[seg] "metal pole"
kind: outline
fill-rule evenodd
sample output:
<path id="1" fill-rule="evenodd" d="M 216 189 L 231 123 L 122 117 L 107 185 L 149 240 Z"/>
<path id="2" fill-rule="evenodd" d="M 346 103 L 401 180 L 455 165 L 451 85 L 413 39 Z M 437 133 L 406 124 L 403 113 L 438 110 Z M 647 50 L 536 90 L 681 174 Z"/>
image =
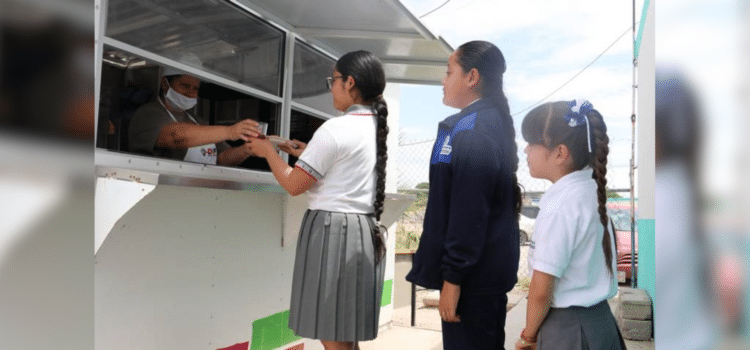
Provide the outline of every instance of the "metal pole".
<path id="1" fill-rule="evenodd" d="M 633 0 L 633 10 L 632 14 L 633 32 L 633 75 L 632 98 L 632 108 L 631 121 L 632 125 L 631 146 L 630 177 L 630 209 L 631 243 L 631 288 L 637 288 L 637 279 L 636 268 L 635 268 L 637 256 L 635 252 L 635 203 L 634 182 L 636 165 L 635 164 L 635 143 L 636 115 L 635 111 L 636 105 L 636 94 L 637 84 L 636 80 L 637 60 L 635 48 L 636 42 L 636 29 L 635 25 L 636 21 L 636 9 L 635 0 Z"/>
<path id="2" fill-rule="evenodd" d="M 415 326 L 416 306 L 416 285 L 413 283 L 411 283 L 411 326 L 413 327 Z M 412 265 L 413 267 L 414 256 L 414 252 L 411 252 L 411 255 Z"/>

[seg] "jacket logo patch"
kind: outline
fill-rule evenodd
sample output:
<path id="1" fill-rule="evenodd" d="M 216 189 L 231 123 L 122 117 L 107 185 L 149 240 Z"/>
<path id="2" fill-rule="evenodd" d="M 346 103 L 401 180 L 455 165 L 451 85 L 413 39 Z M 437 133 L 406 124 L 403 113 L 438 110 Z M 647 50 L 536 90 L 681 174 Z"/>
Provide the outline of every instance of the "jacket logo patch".
<path id="1" fill-rule="evenodd" d="M 446 137 L 441 150 L 440 155 L 450 155 L 453 146 L 449 145 L 450 140 L 450 136 L 446 136 Z"/>

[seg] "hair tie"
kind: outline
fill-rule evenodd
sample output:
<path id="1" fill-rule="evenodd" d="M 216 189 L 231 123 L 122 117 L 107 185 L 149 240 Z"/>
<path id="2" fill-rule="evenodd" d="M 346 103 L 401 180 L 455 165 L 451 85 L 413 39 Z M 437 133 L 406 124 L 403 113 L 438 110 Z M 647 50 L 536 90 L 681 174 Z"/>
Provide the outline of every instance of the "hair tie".
<path id="1" fill-rule="evenodd" d="M 588 101 L 584 99 L 577 99 L 568 102 L 570 110 L 564 117 L 567 123 L 571 127 L 576 127 L 585 123 L 587 130 L 587 136 L 588 152 L 592 153 L 591 139 L 591 135 L 589 121 L 587 115 L 593 108 L 593 105 Z"/>

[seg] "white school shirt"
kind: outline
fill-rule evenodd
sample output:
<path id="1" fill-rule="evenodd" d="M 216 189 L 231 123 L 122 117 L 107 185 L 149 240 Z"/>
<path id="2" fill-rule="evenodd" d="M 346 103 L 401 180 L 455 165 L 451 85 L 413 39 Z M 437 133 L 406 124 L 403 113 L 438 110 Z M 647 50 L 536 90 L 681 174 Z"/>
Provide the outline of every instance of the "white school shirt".
<path id="1" fill-rule="evenodd" d="M 376 179 L 376 117 L 370 106 L 354 105 L 347 110 L 345 115 L 330 119 L 318 128 L 295 165 L 317 180 L 310 190 L 308 208 L 314 210 L 367 214 L 374 212 L 374 206 Z"/>
<path id="2" fill-rule="evenodd" d="M 537 270 L 557 277 L 553 290 L 552 307 L 559 308 L 574 306 L 588 307 L 615 296 L 617 292 L 616 269 L 616 252 L 613 235 L 610 240 L 612 255 L 611 274 L 607 272 L 604 254 L 602 246 L 603 229 L 598 212 L 597 185 L 592 176 L 593 170 L 588 167 L 582 170 L 573 172 L 562 177 L 547 190 L 539 202 L 540 211 L 536 219 L 534 236 L 529 253 L 529 271 Z"/>

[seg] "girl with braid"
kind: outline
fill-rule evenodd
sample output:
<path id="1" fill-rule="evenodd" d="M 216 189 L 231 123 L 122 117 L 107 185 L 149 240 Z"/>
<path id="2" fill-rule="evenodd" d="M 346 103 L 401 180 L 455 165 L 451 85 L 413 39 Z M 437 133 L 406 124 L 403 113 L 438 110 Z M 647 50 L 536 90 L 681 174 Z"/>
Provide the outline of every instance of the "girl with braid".
<path id="1" fill-rule="evenodd" d="M 625 349 L 625 345 L 607 300 L 615 296 L 617 292 L 615 249 L 614 239 L 610 231 L 606 207 L 606 179 L 608 148 L 607 128 L 602 116 L 587 100 L 575 100 L 548 103 L 538 106 L 527 114 L 522 123 L 522 134 L 528 145 L 525 150 L 531 177 L 550 180 L 554 184 L 545 192 L 539 203 L 540 211 L 536 219 L 535 233 L 529 254 L 529 271 L 533 271 L 529 292 L 525 328 L 516 344 L 516 349 L 597 350 Z"/>
<path id="2" fill-rule="evenodd" d="M 326 350 L 359 349 L 358 342 L 373 339 L 377 336 L 385 260 L 385 240 L 379 224 L 385 197 L 386 138 L 389 130 L 387 123 L 388 110 L 382 95 L 385 87 L 385 74 L 380 62 L 371 52 L 358 51 L 345 54 L 336 62 L 332 76 L 325 81 L 332 94 L 334 107 L 346 114 L 328 120 L 316 130 L 308 145 L 295 140 L 279 148 L 299 158 L 294 167 L 287 165 L 268 140 L 254 139 L 250 140 L 253 151 L 267 160 L 277 181 L 292 197 L 308 191 L 310 199 L 301 227 L 297 245 L 292 284 L 289 326 L 298 336 L 320 340 Z"/>
<path id="3" fill-rule="evenodd" d="M 443 103 L 461 111 L 440 122 L 431 160 L 429 179 L 429 194 L 420 244 L 414 258 L 413 267 L 405 279 L 427 288 L 441 290 L 439 305 L 444 349 L 477 350 L 500 349 L 504 348 L 507 294 L 516 284 L 520 249 L 518 219 L 521 206 L 521 192 L 516 175 L 518 159 L 514 125 L 510 115 L 508 101 L 503 92 L 502 76 L 506 69 L 505 60 L 500 50 L 493 44 L 483 41 L 473 41 L 460 46 L 449 58 L 446 75 L 443 80 L 444 94 Z"/>

